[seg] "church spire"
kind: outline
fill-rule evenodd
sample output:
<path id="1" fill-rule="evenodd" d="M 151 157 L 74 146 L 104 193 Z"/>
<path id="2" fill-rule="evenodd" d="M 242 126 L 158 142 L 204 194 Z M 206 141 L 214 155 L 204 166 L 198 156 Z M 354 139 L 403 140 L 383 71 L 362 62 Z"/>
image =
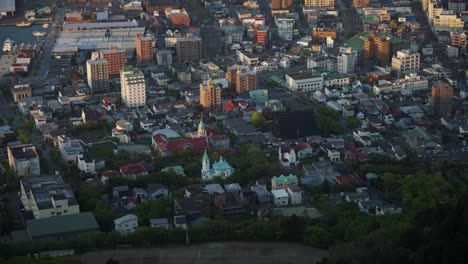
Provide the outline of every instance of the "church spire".
<path id="1" fill-rule="evenodd" d="M 202 137 L 206 137 L 207 135 L 205 127 L 203 120 L 203 119 L 202 117 L 198 125 L 198 131 L 197 135 L 200 139 Z"/>

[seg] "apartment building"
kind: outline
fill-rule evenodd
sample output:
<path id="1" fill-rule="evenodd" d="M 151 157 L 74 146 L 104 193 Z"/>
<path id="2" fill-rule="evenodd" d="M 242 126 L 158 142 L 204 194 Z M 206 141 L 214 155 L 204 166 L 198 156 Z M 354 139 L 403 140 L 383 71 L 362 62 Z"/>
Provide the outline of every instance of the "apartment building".
<path id="1" fill-rule="evenodd" d="M 254 42 L 257 44 L 265 45 L 268 41 L 269 37 L 269 27 L 267 26 L 261 26 L 255 25 L 253 28 L 253 32 Z"/>
<path id="2" fill-rule="evenodd" d="M 271 3 L 271 9 L 274 10 L 289 9 L 291 8 L 293 4 L 293 0 L 272 0 Z"/>
<path id="3" fill-rule="evenodd" d="M 221 89 L 219 85 L 213 82 L 214 81 L 210 79 L 205 83 L 207 84 L 200 84 L 200 104 L 206 109 L 215 110 L 219 110 L 221 107 Z"/>
<path id="4" fill-rule="evenodd" d="M 364 39 L 364 60 L 375 60 L 377 64 L 382 67 L 388 66 L 390 60 L 391 52 L 391 46 L 389 38 L 373 35 Z"/>
<path id="5" fill-rule="evenodd" d="M 121 82 L 121 93 L 122 101 L 127 108 L 133 108 L 144 107 L 146 104 L 146 86 L 145 82 L 144 75 L 139 69 L 134 68 L 130 66 L 126 66 L 120 70 Z"/>
<path id="6" fill-rule="evenodd" d="M 162 65 L 167 66 L 172 65 L 172 52 L 169 50 L 158 50 L 156 55 L 157 59 L 157 65 Z"/>
<path id="7" fill-rule="evenodd" d="M 335 0 L 304 0 L 304 6 L 307 7 L 334 7 L 335 5 Z"/>
<path id="8" fill-rule="evenodd" d="M 318 74 L 312 73 L 314 72 L 308 71 L 310 72 L 302 72 L 296 73 L 286 74 L 286 82 L 289 89 L 293 91 L 314 91 L 319 90 L 323 88 L 323 85 L 324 77 Z"/>
<path id="9" fill-rule="evenodd" d="M 338 56 L 337 57 L 337 71 L 340 73 L 345 74 L 352 73 L 356 70 L 357 58 L 357 51 L 352 49 L 353 48 L 348 48 L 340 47 L 340 52 Z"/>
<path id="10" fill-rule="evenodd" d="M 90 88 L 92 93 L 98 93 L 107 92 L 109 89 L 109 84 L 108 65 L 107 60 L 103 59 L 98 59 L 94 60 L 87 60 L 87 83 Z"/>
<path id="11" fill-rule="evenodd" d="M 295 20 L 292 18 L 285 17 L 275 16 L 275 23 L 277 27 L 278 31 L 278 35 L 281 39 L 291 41 L 293 37 L 293 29 Z"/>
<path id="12" fill-rule="evenodd" d="M 419 71 L 420 67 L 420 55 L 418 52 L 414 52 L 408 49 L 406 50 L 398 51 L 392 58 L 392 62 L 391 64 L 392 70 L 398 73 L 398 74 L 402 73 L 415 72 Z"/>
<path id="13" fill-rule="evenodd" d="M 21 194 L 20 199 L 26 211 L 32 211 L 35 219 L 40 219 L 62 215 L 80 214 L 80 210 L 78 202 L 69 186 L 65 184 L 60 176 L 40 176 L 20 180 L 20 184 Z"/>
<path id="14" fill-rule="evenodd" d="M 175 41 L 176 53 L 176 57 L 177 63 L 194 62 L 199 62 L 202 58 L 202 39 L 198 37 L 188 36 L 190 37 L 177 38 Z"/>
<path id="15" fill-rule="evenodd" d="M 238 94 L 250 91 L 256 89 L 256 73 L 250 70 L 247 70 L 242 72 L 238 72 L 236 78 L 236 91 Z"/>
<path id="16" fill-rule="evenodd" d="M 451 45 L 456 47 L 465 48 L 467 47 L 468 41 L 468 34 L 464 32 L 450 32 L 451 41 Z"/>
<path id="17" fill-rule="evenodd" d="M 36 151 L 34 146 L 31 144 L 22 144 L 19 142 L 14 143 L 10 143 L 7 147 L 7 151 L 9 164 L 10 168 L 17 177 L 26 177 L 36 175 L 40 175 L 40 164 L 39 157 Z"/>
<path id="18" fill-rule="evenodd" d="M 107 62 L 107 69 L 109 78 L 113 78 L 121 76 L 120 75 L 120 70 L 125 66 L 126 62 L 126 55 L 125 50 L 120 48 L 112 47 L 111 49 L 103 50 L 100 51 L 100 57 L 101 59 L 105 59 Z"/>
<path id="19" fill-rule="evenodd" d="M 463 20 L 451 11 L 447 11 L 443 10 L 439 15 L 434 17 L 433 24 L 434 30 L 437 31 L 452 31 L 463 30 L 464 26 L 464 24 Z"/>
<path id="20" fill-rule="evenodd" d="M 237 78 L 238 71 L 239 72 L 245 72 L 251 69 L 247 66 L 243 65 L 239 65 L 235 64 L 237 65 L 228 66 L 227 68 L 226 77 L 228 84 L 229 87 L 232 88 L 236 88 Z"/>
<path id="21" fill-rule="evenodd" d="M 440 83 L 436 84 L 432 87 L 432 96 L 431 100 L 432 112 L 435 115 L 442 115 L 451 114 L 452 112 L 452 104 L 454 91 L 452 87 L 447 84 L 443 82 L 438 82 Z"/>
<path id="22" fill-rule="evenodd" d="M 190 26 L 190 18 L 188 14 L 184 8 L 177 9 L 169 7 L 170 8 L 166 8 L 165 13 L 171 25 L 175 27 L 180 27 L 178 26 L 186 27 Z"/>
<path id="23" fill-rule="evenodd" d="M 353 4 L 354 8 L 358 8 L 367 7 L 369 4 L 369 0 L 353 0 Z"/>
<path id="24" fill-rule="evenodd" d="M 135 40 L 136 42 L 136 48 L 137 62 L 140 64 L 147 64 L 152 62 L 154 57 L 153 47 L 152 46 L 152 42 L 153 42 L 151 37 L 146 37 L 142 35 L 144 34 L 138 34 Z"/>

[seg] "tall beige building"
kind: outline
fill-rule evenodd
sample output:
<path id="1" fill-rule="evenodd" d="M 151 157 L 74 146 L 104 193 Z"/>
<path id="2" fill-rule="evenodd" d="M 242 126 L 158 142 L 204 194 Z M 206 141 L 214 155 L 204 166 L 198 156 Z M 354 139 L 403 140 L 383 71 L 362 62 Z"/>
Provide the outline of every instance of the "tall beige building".
<path id="1" fill-rule="evenodd" d="M 420 66 L 420 54 L 416 52 L 414 52 L 410 50 L 401 50 L 403 51 L 398 51 L 397 54 L 392 57 L 392 61 L 391 66 L 393 71 L 400 73 L 416 72 L 419 70 Z"/>
<path id="2" fill-rule="evenodd" d="M 121 97 L 123 102 L 127 108 L 135 108 L 144 107 L 146 104 L 146 86 L 145 82 L 144 75 L 140 70 L 131 66 L 125 66 L 120 70 L 121 88 Z"/>
<path id="3" fill-rule="evenodd" d="M 210 79 L 205 83 L 207 84 L 200 84 L 200 103 L 205 109 L 214 110 L 219 110 L 221 107 L 221 89 L 219 85 L 215 83 Z"/>
<path id="4" fill-rule="evenodd" d="M 335 3 L 335 0 L 304 0 L 304 5 L 307 7 L 334 7 Z"/>
<path id="5" fill-rule="evenodd" d="M 249 70 L 246 71 L 237 73 L 236 88 L 236 92 L 240 94 L 240 93 L 247 92 L 251 90 L 255 90 L 256 88 L 256 75 L 253 71 Z"/>
<path id="6" fill-rule="evenodd" d="M 108 65 L 107 61 L 104 59 L 99 59 L 95 60 L 87 60 L 87 83 L 90 88 L 92 93 L 107 92 L 109 88 L 109 84 Z"/>

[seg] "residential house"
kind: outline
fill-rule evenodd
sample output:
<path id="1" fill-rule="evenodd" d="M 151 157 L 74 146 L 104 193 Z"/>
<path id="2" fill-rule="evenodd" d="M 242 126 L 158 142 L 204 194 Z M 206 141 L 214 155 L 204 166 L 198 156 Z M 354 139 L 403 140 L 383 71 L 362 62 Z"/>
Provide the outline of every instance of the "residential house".
<path id="1" fill-rule="evenodd" d="M 298 186 L 293 184 L 289 184 L 285 186 L 285 190 L 286 190 L 289 196 L 289 202 L 291 205 L 302 204 L 302 189 Z"/>
<path id="2" fill-rule="evenodd" d="M 271 195 L 270 193 L 265 186 L 261 185 L 255 185 L 250 187 L 250 190 L 256 193 L 258 203 L 261 204 L 266 204 L 270 203 L 271 199 Z"/>
<path id="3" fill-rule="evenodd" d="M 173 171 L 176 175 L 181 176 L 185 176 L 185 174 L 184 170 L 182 166 L 176 165 L 178 166 L 171 166 L 165 167 L 160 170 L 163 172 L 168 172 Z"/>
<path id="4" fill-rule="evenodd" d="M 77 162 L 78 157 L 84 152 L 84 150 L 79 140 L 73 140 L 66 136 L 66 135 L 62 135 L 58 137 L 58 147 L 63 160 L 74 163 L 76 164 Z"/>
<path id="5" fill-rule="evenodd" d="M 174 216 L 174 227 L 177 228 L 187 229 L 188 228 L 186 216 L 184 215 L 178 215 Z"/>
<path id="6" fill-rule="evenodd" d="M 203 192 L 205 192 L 211 195 L 220 194 L 224 194 L 225 192 L 223 188 L 222 188 L 220 184 L 208 184 L 203 188 Z"/>
<path id="7" fill-rule="evenodd" d="M 298 179 L 296 175 L 288 174 L 290 175 L 284 176 L 286 175 L 281 175 L 277 177 L 275 175 L 271 180 L 271 185 L 272 190 L 276 190 L 285 188 L 285 186 L 290 184 L 293 185 L 298 185 Z"/>
<path id="8" fill-rule="evenodd" d="M 154 219 L 150 219 L 150 223 L 151 227 L 155 227 L 169 229 L 169 225 L 170 226 L 167 218 L 156 218 Z"/>
<path id="9" fill-rule="evenodd" d="M 124 119 L 121 119 L 116 122 L 116 129 L 118 130 L 122 130 L 128 132 L 132 131 L 133 129 L 133 124 L 130 122 Z"/>
<path id="10" fill-rule="evenodd" d="M 278 159 L 282 167 L 288 167 L 295 166 L 299 164 L 299 160 L 297 159 L 296 152 L 289 144 L 284 144 L 279 147 L 278 152 Z"/>
<path id="11" fill-rule="evenodd" d="M 399 206 L 392 204 L 383 204 L 385 205 L 376 206 L 376 215 L 378 216 L 394 214 L 401 214 L 402 212 L 402 208 Z"/>
<path id="12" fill-rule="evenodd" d="M 276 189 L 278 190 L 273 190 L 271 191 L 271 195 L 272 203 L 276 206 L 285 206 L 289 204 L 289 196 L 287 192 L 283 189 Z"/>
<path id="13" fill-rule="evenodd" d="M 345 200 L 348 202 L 353 202 L 358 203 L 362 201 L 369 201 L 370 199 L 369 195 L 366 193 L 350 193 L 345 196 Z"/>
<path id="14" fill-rule="evenodd" d="M 148 170 L 147 169 L 143 164 L 139 163 L 131 163 L 120 167 L 120 172 L 123 178 L 124 177 L 129 178 L 135 180 L 137 177 L 146 175 L 148 174 Z"/>
<path id="15" fill-rule="evenodd" d="M 210 134 L 208 137 L 209 143 L 212 148 L 217 149 L 229 148 L 230 140 L 228 136 L 226 135 L 220 135 Z"/>
<path id="16" fill-rule="evenodd" d="M 124 235 L 135 232 L 138 227 L 138 219 L 137 215 L 129 214 L 122 217 L 118 218 L 114 220 L 115 230 L 118 232 L 122 235 Z"/>
<path id="17" fill-rule="evenodd" d="M 148 195 L 146 191 L 142 188 L 133 188 L 132 193 L 134 200 L 138 202 L 142 202 L 146 200 Z"/>
<path id="18" fill-rule="evenodd" d="M 77 156 L 77 166 L 79 170 L 85 173 L 90 174 L 95 174 L 96 172 L 96 164 L 94 159 L 87 151 L 84 152 Z"/>
<path id="19" fill-rule="evenodd" d="M 358 207 L 361 212 L 368 214 L 375 214 L 375 210 L 377 206 L 382 206 L 384 203 L 384 201 L 380 200 L 365 200 L 363 201 L 359 201 L 358 203 Z"/>
<path id="20" fill-rule="evenodd" d="M 228 192 L 223 195 L 219 195 L 215 197 L 215 204 L 220 211 L 223 217 L 236 217 L 241 215 L 245 213 L 246 211 L 243 205 L 241 198 L 242 197 L 231 192 Z"/>
<path id="21" fill-rule="evenodd" d="M 101 181 L 104 185 L 107 184 L 107 183 L 111 177 L 116 177 L 120 176 L 120 173 L 118 171 L 110 170 L 106 170 L 108 171 L 104 171 L 101 175 Z"/>
<path id="22" fill-rule="evenodd" d="M 147 194 L 147 197 L 151 199 L 168 198 L 169 196 L 169 188 L 161 184 L 157 183 L 152 183 L 154 184 L 148 184 L 147 188 L 145 190 Z"/>

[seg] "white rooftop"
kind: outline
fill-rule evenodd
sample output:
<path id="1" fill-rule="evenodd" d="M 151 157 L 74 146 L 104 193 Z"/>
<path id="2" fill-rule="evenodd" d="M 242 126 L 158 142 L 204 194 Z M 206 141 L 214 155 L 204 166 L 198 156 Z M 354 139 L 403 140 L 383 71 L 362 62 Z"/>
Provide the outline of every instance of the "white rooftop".
<path id="1" fill-rule="evenodd" d="M 16 11 L 15 2 L 15 0 L 0 0 L 0 11 L 7 12 L 12 12 Z"/>

